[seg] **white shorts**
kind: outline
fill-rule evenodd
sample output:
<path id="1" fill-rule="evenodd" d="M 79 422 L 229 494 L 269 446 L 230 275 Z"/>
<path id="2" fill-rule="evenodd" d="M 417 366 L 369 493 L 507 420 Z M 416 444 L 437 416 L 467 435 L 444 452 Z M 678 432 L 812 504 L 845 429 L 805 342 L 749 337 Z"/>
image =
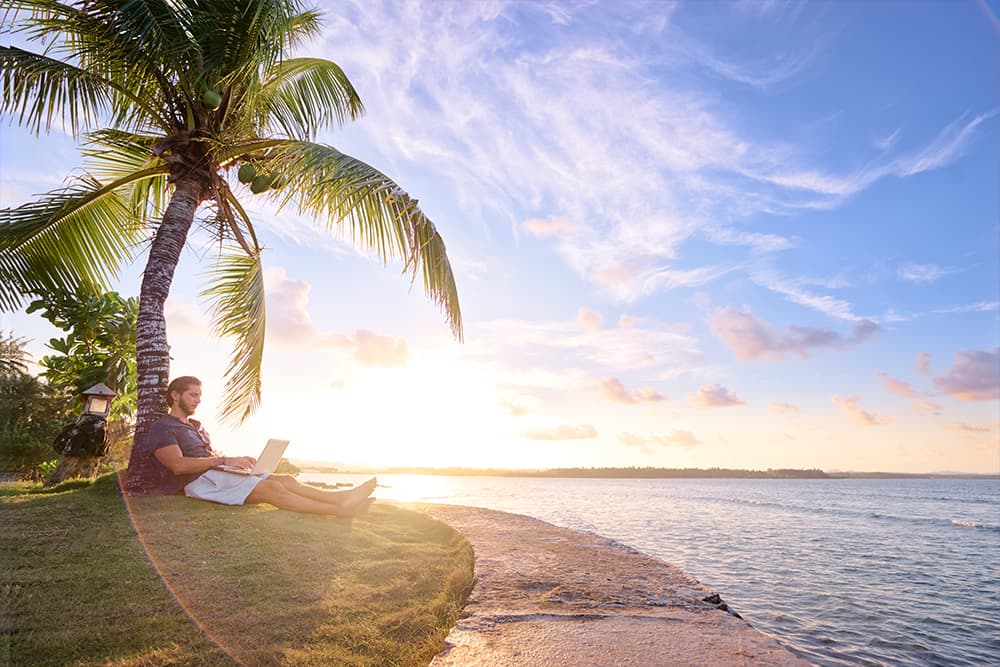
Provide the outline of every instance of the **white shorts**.
<path id="1" fill-rule="evenodd" d="M 207 471 L 189 483 L 184 488 L 185 495 L 192 498 L 228 505 L 242 505 L 250 494 L 260 482 L 268 477 L 267 473 L 256 475 L 244 475 L 212 469 Z"/>

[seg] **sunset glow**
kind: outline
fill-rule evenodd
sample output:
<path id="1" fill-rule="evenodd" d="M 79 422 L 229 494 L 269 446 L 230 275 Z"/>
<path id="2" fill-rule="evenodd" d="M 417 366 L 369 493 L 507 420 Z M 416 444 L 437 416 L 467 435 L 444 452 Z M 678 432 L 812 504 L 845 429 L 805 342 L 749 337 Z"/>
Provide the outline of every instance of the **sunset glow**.
<path id="1" fill-rule="evenodd" d="M 318 138 L 390 173 L 415 197 L 444 237 L 456 276 L 465 324 L 465 342 L 454 341 L 441 314 L 396 266 L 385 267 L 328 233 L 324 226 L 244 194 L 263 231 L 268 300 L 263 407 L 236 432 L 215 419 L 230 343 L 211 339 L 199 291 L 217 250 L 211 238 L 195 235 L 182 256 L 166 311 L 174 375 L 194 374 L 206 381 L 201 412 L 217 446 L 230 453 L 256 453 L 268 437 L 290 438 L 289 458 L 369 466 L 548 468 L 606 466 L 801 468 L 840 470 L 1000 472 L 1000 199 L 997 194 L 1000 147 L 1000 32 L 979 3 L 667 3 L 359 2 L 327 3 L 324 39 L 301 46 L 302 53 L 333 59 L 345 69 L 367 106 L 364 120 Z M 60 131 L 38 138 L 6 123 L 0 130 L 0 208 L 59 186 L 79 159 L 71 137 Z M 35 315 L 1 313 L 0 328 L 32 340 L 28 348 L 37 359 L 55 332 Z M 137 295 L 141 258 L 120 279 L 122 294 Z"/>

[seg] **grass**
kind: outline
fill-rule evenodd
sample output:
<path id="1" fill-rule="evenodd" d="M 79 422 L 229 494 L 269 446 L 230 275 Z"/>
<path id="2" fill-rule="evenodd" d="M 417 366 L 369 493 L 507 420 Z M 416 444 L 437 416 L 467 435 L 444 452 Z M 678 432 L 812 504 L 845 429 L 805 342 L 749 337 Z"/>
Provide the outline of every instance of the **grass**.
<path id="1" fill-rule="evenodd" d="M 227 507 L 173 497 L 120 498 L 113 475 L 88 483 L 72 482 L 49 489 L 22 483 L 0 485 L 0 665 L 108 665 L 116 667 L 147 665 L 426 665 L 443 646 L 444 637 L 457 618 L 471 585 L 473 556 L 470 545 L 451 528 L 422 514 L 377 502 L 367 517 L 350 521 L 284 512 L 267 506 Z"/>

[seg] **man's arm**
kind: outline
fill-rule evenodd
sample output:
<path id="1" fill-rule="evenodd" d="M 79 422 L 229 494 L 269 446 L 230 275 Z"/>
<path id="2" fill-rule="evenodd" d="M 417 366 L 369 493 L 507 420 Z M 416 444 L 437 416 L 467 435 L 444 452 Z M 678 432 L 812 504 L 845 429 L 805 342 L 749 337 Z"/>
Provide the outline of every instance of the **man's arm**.
<path id="1" fill-rule="evenodd" d="M 184 475 L 202 473 L 224 463 L 226 457 L 221 456 L 199 457 L 185 457 L 179 445 L 174 444 L 160 447 L 153 452 L 156 459 L 175 475 Z"/>
<path id="2" fill-rule="evenodd" d="M 154 450 L 154 457 L 174 475 L 184 475 L 201 473 L 220 465 L 229 465 L 248 469 L 253 467 L 255 460 L 251 457 L 229 457 L 221 456 L 199 457 L 185 457 L 179 445 L 167 445 Z"/>

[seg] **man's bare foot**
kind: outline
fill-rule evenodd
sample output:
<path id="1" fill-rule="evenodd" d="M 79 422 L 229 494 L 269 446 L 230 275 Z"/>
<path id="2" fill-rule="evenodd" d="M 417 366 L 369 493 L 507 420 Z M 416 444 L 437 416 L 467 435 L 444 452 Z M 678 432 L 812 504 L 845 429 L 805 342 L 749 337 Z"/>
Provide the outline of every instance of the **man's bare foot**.
<path id="1" fill-rule="evenodd" d="M 357 518 L 366 515 L 377 498 L 370 497 L 348 509 L 343 510 L 343 513 L 338 514 L 339 517 L 344 518 Z"/>
<path id="2" fill-rule="evenodd" d="M 363 503 L 371 494 L 377 486 L 377 478 L 374 477 L 349 490 L 342 493 L 340 497 L 340 505 L 344 510 L 349 510 Z"/>

